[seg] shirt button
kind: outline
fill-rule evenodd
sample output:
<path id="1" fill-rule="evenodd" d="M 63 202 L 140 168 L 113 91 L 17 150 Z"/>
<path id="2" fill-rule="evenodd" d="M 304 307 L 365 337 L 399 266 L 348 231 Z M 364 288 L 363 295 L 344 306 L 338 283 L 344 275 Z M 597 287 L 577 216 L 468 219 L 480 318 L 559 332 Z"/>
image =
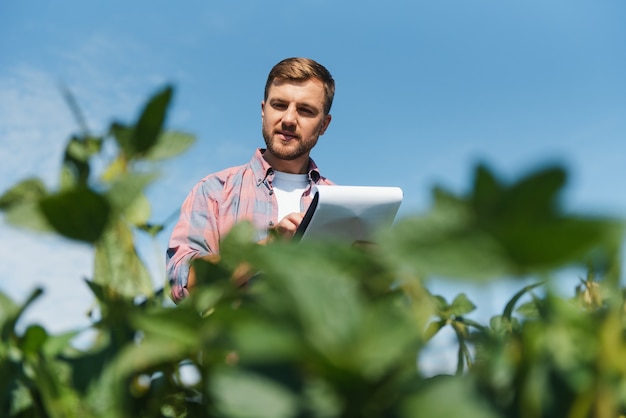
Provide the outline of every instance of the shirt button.
<path id="1" fill-rule="evenodd" d="M 269 221 L 269 226 L 272 227 L 274 226 L 274 222 L 273 221 Z"/>

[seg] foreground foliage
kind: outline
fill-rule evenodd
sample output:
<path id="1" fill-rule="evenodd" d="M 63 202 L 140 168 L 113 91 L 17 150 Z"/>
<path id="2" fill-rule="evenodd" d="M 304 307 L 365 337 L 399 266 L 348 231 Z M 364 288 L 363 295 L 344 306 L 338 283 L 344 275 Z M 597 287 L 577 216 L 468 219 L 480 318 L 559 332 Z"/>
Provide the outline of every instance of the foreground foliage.
<path id="1" fill-rule="evenodd" d="M 251 243 L 251 225 L 241 224 L 224 240 L 220 264 L 197 263 L 199 289 L 176 308 L 165 302 L 167 290 L 154 292 L 151 279 L 135 248 L 134 233 L 158 234 L 163 226 L 150 223 L 150 206 L 143 192 L 155 179 L 156 162 L 182 152 L 192 144 L 193 136 L 163 129 L 172 89 L 168 86 L 150 99 L 134 124 L 113 123 L 103 136 L 94 136 L 85 128 L 68 142 L 58 190 L 48 191 L 40 179 L 26 179 L 0 196 L 5 221 L 21 227 L 54 233 L 94 245 L 94 276 L 87 282 L 97 302 L 92 327 L 97 337 L 85 348 L 71 345 L 79 331 L 53 336 L 37 323 L 19 327 L 20 316 L 44 291 L 36 288 L 28 299 L 19 304 L 0 293 L 0 415 L 11 417 L 433 417 L 618 417 L 626 405 L 626 354 L 624 289 L 620 285 L 623 220 L 566 214 L 558 203 L 567 176 L 560 167 L 546 167 L 509 184 L 501 181 L 485 166 L 477 167 L 470 192 L 460 197 L 436 187 L 430 212 L 400 220 L 391 231 L 379 237 L 375 246 L 356 247 L 338 242 L 274 243 L 263 247 Z M 507 278 L 538 279 L 512 296 L 502 313 L 484 325 L 468 318 L 476 305 L 461 293 L 451 301 L 428 292 L 426 281 L 445 277 L 483 282 Z M 426 376 L 415 361 L 434 335 L 449 327 L 458 339 L 457 374 Z M 556 294 L 551 283 L 562 272 L 585 272 L 572 299 Z M 229 277 L 242 262 L 260 272 L 250 285 L 239 289 Z M 103 172 L 93 173 L 95 158 L 108 162 Z M 118 153 L 108 161 L 102 147 L 112 144 Z"/>

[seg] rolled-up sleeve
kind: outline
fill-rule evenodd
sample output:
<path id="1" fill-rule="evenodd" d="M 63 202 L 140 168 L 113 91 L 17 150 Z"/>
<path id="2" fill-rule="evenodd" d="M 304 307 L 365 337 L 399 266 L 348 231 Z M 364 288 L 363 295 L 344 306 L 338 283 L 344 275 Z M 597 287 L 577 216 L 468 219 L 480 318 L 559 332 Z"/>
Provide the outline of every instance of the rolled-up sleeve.
<path id="1" fill-rule="evenodd" d="M 218 252 L 219 242 L 219 235 L 217 220 L 219 205 L 210 195 L 210 188 L 206 181 L 201 181 L 191 191 L 181 206 L 179 219 L 173 230 L 166 255 L 166 267 L 171 289 L 171 294 L 174 301 L 178 302 L 188 295 L 187 285 L 190 263 L 194 258 Z"/>

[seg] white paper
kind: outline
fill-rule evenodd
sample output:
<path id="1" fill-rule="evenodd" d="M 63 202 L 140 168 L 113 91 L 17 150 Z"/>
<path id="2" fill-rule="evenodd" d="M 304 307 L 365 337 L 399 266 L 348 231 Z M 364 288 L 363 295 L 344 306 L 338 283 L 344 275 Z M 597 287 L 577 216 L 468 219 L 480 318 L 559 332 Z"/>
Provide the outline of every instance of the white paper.
<path id="1" fill-rule="evenodd" d="M 397 187 L 358 186 L 314 186 L 312 194 L 319 193 L 318 202 L 312 217 L 302 236 L 302 239 L 318 238 L 328 238 L 352 241 L 371 241 L 374 234 L 378 229 L 391 226 L 393 222 L 403 198 L 403 191 Z"/>

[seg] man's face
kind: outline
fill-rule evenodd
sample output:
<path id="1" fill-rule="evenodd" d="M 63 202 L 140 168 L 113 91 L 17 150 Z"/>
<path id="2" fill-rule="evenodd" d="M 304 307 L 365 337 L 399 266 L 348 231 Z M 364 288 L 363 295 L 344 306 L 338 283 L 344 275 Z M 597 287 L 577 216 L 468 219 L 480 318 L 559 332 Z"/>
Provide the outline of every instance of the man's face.
<path id="1" fill-rule="evenodd" d="M 276 167 L 277 160 L 284 160 L 304 163 L 308 163 L 309 153 L 317 142 L 319 136 L 323 134 L 331 121 L 331 115 L 324 115 L 324 107 L 325 93 L 323 83 L 317 79 L 311 79 L 304 81 L 274 80 L 268 92 L 268 97 L 262 104 L 262 129 L 267 149 L 271 153 L 270 157 L 275 168 L 282 171 L 280 167 Z"/>

